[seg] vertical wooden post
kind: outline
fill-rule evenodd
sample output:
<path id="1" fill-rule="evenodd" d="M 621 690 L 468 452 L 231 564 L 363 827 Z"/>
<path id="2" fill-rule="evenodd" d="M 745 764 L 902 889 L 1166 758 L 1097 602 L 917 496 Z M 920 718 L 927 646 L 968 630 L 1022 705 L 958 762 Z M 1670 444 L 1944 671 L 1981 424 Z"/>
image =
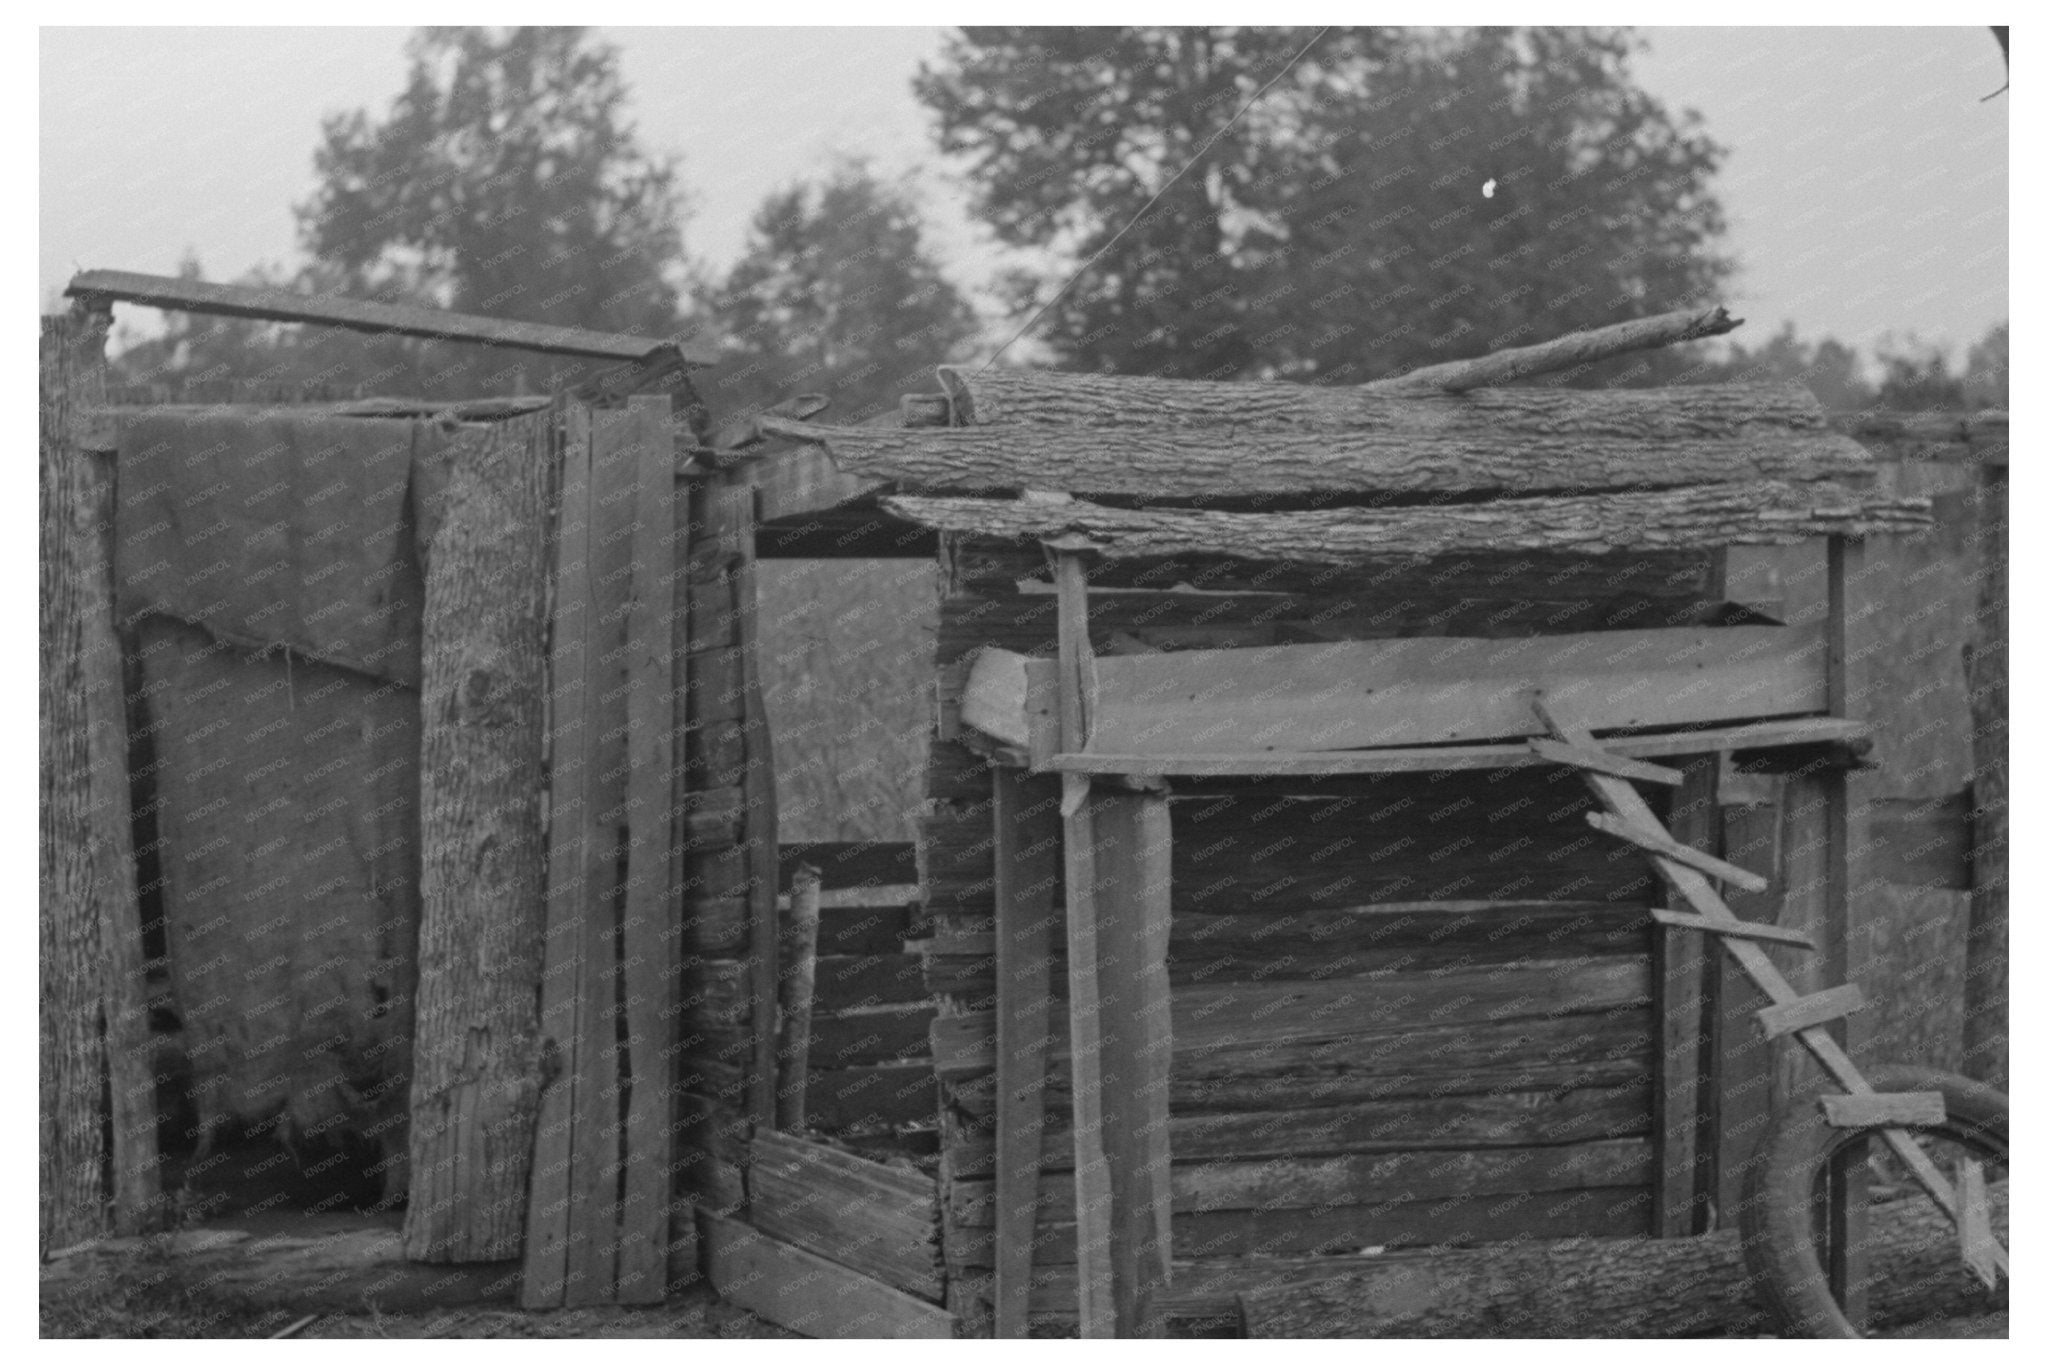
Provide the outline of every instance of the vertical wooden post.
<path id="1" fill-rule="evenodd" d="M 39 932 L 40 946 L 40 1246 L 43 1252 L 102 1234 L 144 1232 L 159 1215 L 153 1069 L 149 1063 L 126 753 L 125 689 L 114 617 L 111 543 L 114 492 L 111 460 L 85 449 L 74 431 L 103 395 L 107 312 L 78 309 L 42 320 L 40 348 L 40 742 Z M 111 1153 L 102 1134 L 111 1127 Z"/>
<path id="2" fill-rule="evenodd" d="M 662 400 L 648 397 L 619 410 L 570 406 L 565 445 L 554 614 L 549 889 L 542 987 L 543 1069 L 548 1075 L 536 1140 L 523 1305 L 537 1307 L 659 1301 L 666 1293 L 669 1159 L 665 1036 L 673 981 L 665 977 L 670 828 L 666 803 L 675 764 L 666 672 L 672 652 L 674 564 L 670 558 L 674 459 Z"/>
<path id="3" fill-rule="evenodd" d="M 1823 932 L 1819 943 L 1827 986 L 1847 983 L 1855 974 L 1859 943 L 1854 917 L 1855 829 L 1848 772 L 1831 766 L 1818 779 L 1825 807 L 1826 871 Z M 1850 1321 L 1860 1326 L 1867 1310 L 1867 1243 L 1868 1181 L 1865 1143 L 1850 1146 L 1830 1169 L 1828 1200 L 1830 1285 Z M 1829 715 L 1848 718 L 1858 697 L 1855 595 L 1862 575 L 1863 542 L 1834 534 L 1827 539 L 1827 692 Z M 1856 1020 L 1854 1016 L 1837 1021 L 1829 1030 L 1853 1058 Z"/>
<path id="4" fill-rule="evenodd" d="M 1059 783 L 1001 766 L 994 771 L 996 1018 L 996 1208 L 994 1336 L 1007 1339 L 1026 1338 L 1041 1168 L 1047 1048 L 1050 1030 L 1053 899 L 1059 880 Z"/>
<path id="5" fill-rule="evenodd" d="M 1981 454 L 1978 475 L 1978 527 L 1982 578 L 1968 656 L 1968 679 L 1972 719 L 1971 903 L 1966 955 L 1963 1070 L 1970 1076 L 2003 1090 L 2009 1088 L 2008 901 L 2008 687 L 2009 507 L 2007 450 L 2003 443 Z"/>
<path id="6" fill-rule="evenodd" d="M 1084 775 L 1062 775 L 1065 855 L 1070 1036 L 1080 1332 L 1084 1338 L 1110 1337 L 1115 1331 L 1110 1235 L 1112 1194 L 1103 1142 L 1101 1022 L 1099 993 L 1094 814 L 1090 779 Z M 1078 551 L 1059 548 L 1055 558 L 1061 698 L 1061 742 L 1064 749 L 1079 750 L 1086 742 L 1086 682 L 1094 661 L 1089 640 L 1085 565 Z"/>
<path id="7" fill-rule="evenodd" d="M 1112 1201 L 1111 1250 L 1115 1326 L 1118 1337 L 1157 1336 L 1164 1326 L 1163 1301 L 1170 1274 L 1172 1193 L 1169 1136 L 1169 1088 L 1172 1039 L 1167 961 L 1171 900 L 1171 838 L 1167 798 L 1162 791 L 1098 793 L 1094 796 L 1102 1026 L 1103 1139 Z"/>
<path id="8" fill-rule="evenodd" d="M 791 879 L 790 969 L 787 977 L 781 1049 L 784 1067 L 779 1090 L 777 1126 L 784 1130 L 801 1130 L 805 1125 L 811 1025 L 814 1000 L 821 889 L 821 873 L 807 862 L 796 869 Z"/>
<path id="9" fill-rule="evenodd" d="M 729 538 L 734 550 L 735 638 L 743 697 L 745 750 L 743 838 L 747 862 L 753 1043 L 753 1062 L 749 1079 L 749 1111 L 757 1123 L 771 1128 L 776 1122 L 778 1014 L 779 1007 L 778 820 L 773 752 L 758 664 L 759 631 L 755 534 L 758 501 L 747 469 L 716 485 L 712 494 L 719 535 Z"/>
<path id="10" fill-rule="evenodd" d="M 573 1132 L 578 1069 L 575 1051 L 582 994 L 581 908 L 587 903 L 585 846 L 591 763 L 585 749 L 588 637 L 592 630 L 590 602 L 590 437 L 588 408 L 571 403 L 562 414 L 559 480 L 553 531 L 554 555 L 549 679 L 547 904 L 540 999 L 542 1087 L 530 1185 L 521 1304 L 529 1309 L 562 1306 L 568 1286 L 571 1228 Z"/>
<path id="11" fill-rule="evenodd" d="M 1754 1013 L 1770 1003 L 1736 962 L 1723 952 L 1711 951 L 1706 964 L 1709 1075 L 1703 1078 L 1703 1092 L 1709 1100 L 1709 1118 L 1702 1135 L 1709 1148 L 1710 1190 L 1717 1226 L 1730 1226 L 1742 1198 L 1748 1171 L 1771 1115 L 1771 1045 L 1759 1036 Z M 1769 924 L 1781 923 L 1785 896 L 1781 848 L 1784 819 L 1781 778 L 1734 773 L 1724 762 L 1717 784 L 1722 828 L 1720 857 L 1771 880 L 1768 889 L 1756 894 L 1728 885 L 1722 892 L 1730 908 L 1742 919 Z"/>
<path id="12" fill-rule="evenodd" d="M 1699 1201 L 1700 1067 L 1704 944 L 1698 931 L 1661 926 L 1653 930 L 1653 984 L 1659 1031 L 1658 1081 L 1653 1104 L 1659 1178 L 1654 1192 L 1653 1225 L 1660 1237 L 1688 1236 L 1703 1230 Z M 1717 759 L 1708 755 L 1686 763 L 1684 783 L 1673 792 L 1668 830 L 1680 844 L 1715 852 Z M 1663 896 L 1666 907 L 1687 909 L 1684 899 L 1666 885 Z"/>
<path id="13" fill-rule="evenodd" d="M 426 559 L 422 647 L 420 792 L 421 908 L 409 1144 L 411 1183 L 402 1239 L 409 1260 L 458 1262 L 512 1259 L 521 1249 L 540 1084 L 538 994 L 545 915 L 541 792 L 545 738 L 546 499 L 552 479 L 554 412 L 469 431 L 446 448 L 447 478 Z"/>
<path id="14" fill-rule="evenodd" d="M 675 542 L 676 456 L 666 397 L 640 394 L 629 399 L 620 437 L 621 483 L 631 481 L 630 574 L 626 627 L 626 792 L 627 864 L 618 940 L 627 1036 L 615 1071 L 625 1090 L 623 1142 L 624 1189 L 619 1222 L 618 1302 L 659 1304 L 667 1294 L 675 1128 L 669 1116 L 676 1066 L 666 1035 L 680 999 L 679 914 L 669 890 L 675 856 L 670 797 L 682 760 L 680 733 L 673 721 L 677 621 L 682 567 Z"/>

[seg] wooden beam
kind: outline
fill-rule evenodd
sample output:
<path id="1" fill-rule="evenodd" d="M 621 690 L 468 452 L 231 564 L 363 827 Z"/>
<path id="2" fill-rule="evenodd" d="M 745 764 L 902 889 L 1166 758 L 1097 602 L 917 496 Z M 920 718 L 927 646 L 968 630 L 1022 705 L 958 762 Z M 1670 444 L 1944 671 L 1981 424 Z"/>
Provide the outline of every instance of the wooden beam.
<path id="1" fill-rule="evenodd" d="M 1822 1095 L 1819 1104 L 1830 1126 L 1841 1128 L 1877 1127 L 1898 1124 L 1934 1127 L 1946 1122 L 1945 1098 L 1940 1091 L 1896 1092 L 1867 1095 Z"/>
<path id="2" fill-rule="evenodd" d="M 426 307 L 382 304 L 330 295 L 312 295 L 281 288 L 203 282 L 124 271 L 94 270 L 73 275 L 65 295 L 86 301 L 135 303 L 167 310 L 258 320 L 333 326 L 351 330 L 474 343 L 497 347 L 610 360 L 645 361 L 662 351 L 678 349 L 678 342 L 470 315 Z M 686 364 L 702 366 L 714 363 L 710 357 L 685 353 Z"/>
<path id="3" fill-rule="evenodd" d="M 1376 381 L 1366 387 L 1386 392 L 1426 389 L 1454 392 L 1511 383 L 1530 376 L 1578 369 L 1625 354 L 1725 334 L 1740 326 L 1743 320 L 1732 318 L 1721 305 L 1680 310 L 1571 334 L 1529 346 L 1499 350 L 1477 358 L 1421 367 L 1402 375 Z"/>
<path id="4" fill-rule="evenodd" d="M 1639 825 L 1605 812 L 1587 812 L 1587 821 L 1593 828 L 1634 845 L 1658 857 L 1676 861 L 1743 890 L 1758 892 L 1768 887 L 1768 880 L 1676 840 L 1665 833 L 1662 828 Z"/>
<path id="5" fill-rule="evenodd" d="M 1676 787 L 1685 780 L 1685 775 L 1678 770 L 1633 760 L 1606 749 L 1580 747 L 1541 737 L 1529 740 L 1528 745 L 1533 753 L 1551 762 L 1605 773 L 1618 777 Z"/>
<path id="6" fill-rule="evenodd" d="M 1549 763 L 1522 744 L 1472 744 L 1333 751 L 1319 753 L 1257 752 L 1142 755 L 1107 753 L 1051 753 L 1038 766 L 1046 770 L 1104 775 L 1203 777 L 1322 777 L 1418 771 L 1458 771 L 1534 767 Z M 1854 745 L 1869 739 L 1867 723 L 1817 716 L 1805 719 L 1703 728 L 1675 733 L 1607 736 L 1598 742 L 1617 755 L 1671 757 L 1702 753 L 1743 753 L 1795 747 Z M 981 677 L 979 659 L 965 695 L 975 701 L 978 715 L 995 725 L 1015 725 L 1022 703 L 1006 712 L 993 690 L 977 692 L 975 680 Z M 991 663 L 991 679 L 1016 661 L 1016 678 L 1021 681 L 1029 659 L 990 649 L 980 657 Z M 1025 731 L 1020 749 L 1031 743 L 1031 731 Z M 963 700 L 963 723 L 971 723 Z"/>
<path id="7" fill-rule="evenodd" d="M 1797 930 L 1747 921 L 1729 922 L 1669 909 L 1653 909 L 1650 914 L 1656 922 L 1670 927 L 1697 930 L 1714 934 L 1780 944 L 1811 950 L 1816 946 L 1807 934 Z"/>
<path id="8" fill-rule="evenodd" d="M 994 1336 L 1020 1340 L 1028 1335 L 1028 1317 L 1045 1111 L 1046 1048 L 1050 1032 L 1053 901 L 1058 879 L 1059 783 L 1029 778 L 1007 768 L 994 773 L 996 1029 L 996 1226 Z"/>
<path id="9" fill-rule="evenodd" d="M 1774 1039 L 1834 1022 L 1863 1009 L 1866 1003 L 1859 987 L 1852 983 L 1827 989 L 1813 994 L 1774 1004 L 1758 1011 L 1757 1017 L 1767 1039 Z"/>
<path id="10" fill-rule="evenodd" d="M 1527 706 L 1528 689 L 1543 689 L 1586 709 L 1602 728 L 1635 728 L 1810 714 L 1826 709 L 1825 681 L 1818 633 L 1789 627 L 1731 627 L 1693 630 L 1617 631 L 1510 639 L 1414 638 L 1106 657 L 1094 660 L 1090 747 L 1101 753 L 1152 755 L 1340 750 L 1521 737 L 1542 732 Z M 1036 738 L 1033 715 L 1048 708 L 1034 693 L 1044 675 L 1025 665 L 1026 705 L 1002 718 L 999 739 Z M 975 717 L 1014 703 L 1014 684 L 1003 698 L 978 698 Z M 1006 662 L 994 658 L 985 665 L 994 673 Z"/>

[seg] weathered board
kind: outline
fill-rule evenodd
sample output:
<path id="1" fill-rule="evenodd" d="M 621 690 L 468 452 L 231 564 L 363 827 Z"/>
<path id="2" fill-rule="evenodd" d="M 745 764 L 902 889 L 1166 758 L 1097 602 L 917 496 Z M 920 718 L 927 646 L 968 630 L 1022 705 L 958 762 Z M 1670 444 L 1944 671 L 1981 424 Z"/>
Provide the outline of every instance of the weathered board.
<path id="1" fill-rule="evenodd" d="M 700 1209 L 706 1272 L 713 1288 L 725 1298 L 779 1326 L 816 1338 L 839 1339 L 952 1338 L 955 1318 L 943 1309 L 812 1253 L 715 1214 Z"/>
<path id="2" fill-rule="evenodd" d="M 1091 689 L 1089 751 L 1121 754 L 1340 750 L 1523 737 L 1542 733 L 1526 699 L 1533 688 L 1585 709 L 1593 729 L 1623 729 L 1813 714 L 1826 709 L 1824 661 L 1816 633 L 1775 627 L 1732 627 L 1697 631 L 1616 631 L 1504 641 L 1464 639 L 1400 640 L 1134 655 L 1097 660 Z M 1031 717 L 1048 710 L 1053 681 L 1047 667 L 996 650 L 977 658 L 962 711 L 963 720 L 1043 760 L 1049 739 Z"/>
<path id="3" fill-rule="evenodd" d="M 944 1300 L 937 1245 L 936 1182 L 930 1177 L 785 1134 L 767 1131 L 757 1133 L 749 1147 L 749 1221 L 755 1229 L 935 1303 Z"/>

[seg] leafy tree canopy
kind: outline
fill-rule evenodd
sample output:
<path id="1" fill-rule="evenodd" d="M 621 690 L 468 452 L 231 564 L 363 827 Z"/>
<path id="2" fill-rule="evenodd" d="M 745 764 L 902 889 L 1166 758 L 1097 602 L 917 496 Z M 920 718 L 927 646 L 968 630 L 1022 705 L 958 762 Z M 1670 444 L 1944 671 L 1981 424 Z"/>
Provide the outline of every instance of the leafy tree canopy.
<path id="1" fill-rule="evenodd" d="M 700 381 L 706 400 L 719 421 L 758 410 L 803 391 L 825 394 L 831 401 L 831 421 L 858 421 L 908 389 L 931 387 L 933 366 L 958 356 L 958 348 L 976 331 L 975 313 L 930 257 L 924 242 L 922 225 L 908 190 L 879 180 L 864 163 L 849 160 L 821 179 L 800 183 L 770 194 L 756 213 L 744 255 L 722 279 L 703 281 L 692 291 L 699 311 L 722 338 L 723 361 Z"/>
<path id="2" fill-rule="evenodd" d="M 1638 44 L 1624 30 L 1332 30 L 1310 46 L 1313 30 L 1284 28 L 1132 28 L 1061 30 L 1008 27 L 964 29 L 917 78 L 917 94 L 937 115 L 942 149 L 969 159 L 979 212 L 1009 245 L 1054 250 L 1062 268 L 1015 282 L 1012 301 L 1021 309 L 1046 300 L 1075 264 L 1103 251 L 1036 329 L 1066 365 L 1093 370 L 1222 378 L 1268 376 L 1350 382 L 1701 300 L 1716 293 L 1733 268 L 1718 246 L 1725 222 L 1709 181 L 1723 154 L 1691 114 L 1675 115 L 1633 84 L 1628 63 Z M 1214 139 L 1190 172 L 1169 187 L 1169 178 Z M 1273 84 L 1235 124 L 1229 121 L 1269 80 Z"/>
<path id="3" fill-rule="evenodd" d="M 258 271 L 251 281 L 533 321 L 662 337 L 678 330 L 682 199 L 673 162 L 642 151 L 629 124 L 616 50 L 575 28 L 428 28 L 410 40 L 408 81 L 381 120 L 361 110 L 326 119 L 314 160 L 319 186 L 296 211 L 308 262 L 296 272 Z M 135 350 L 123 368 L 131 379 L 205 376 L 330 392 L 354 389 L 385 394 L 483 395 L 569 382 L 593 364 L 439 343 L 206 319 L 181 319 L 161 339 Z"/>

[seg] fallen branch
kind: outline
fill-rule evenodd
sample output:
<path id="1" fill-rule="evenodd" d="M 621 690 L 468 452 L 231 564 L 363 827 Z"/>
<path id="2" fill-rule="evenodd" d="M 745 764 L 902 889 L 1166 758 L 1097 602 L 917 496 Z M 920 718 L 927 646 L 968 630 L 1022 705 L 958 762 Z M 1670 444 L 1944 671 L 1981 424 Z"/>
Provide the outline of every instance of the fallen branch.
<path id="1" fill-rule="evenodd" d="M 1741 325 L 1742 320 L 1730 318 L 1725 308 L 1718 305 L 1704 309 L 1682 310 L 1575 333 L 1530 346 L 1506 349 L 1470 359 L 1429 366 L 1361 386 L 1365 391 L 1382 392 L 1436 391 L 1456 393 L 1478 388 L 1505 385 L 1532 375 L 1556 372 L 1634 352 L 1724 334 Z"/>

